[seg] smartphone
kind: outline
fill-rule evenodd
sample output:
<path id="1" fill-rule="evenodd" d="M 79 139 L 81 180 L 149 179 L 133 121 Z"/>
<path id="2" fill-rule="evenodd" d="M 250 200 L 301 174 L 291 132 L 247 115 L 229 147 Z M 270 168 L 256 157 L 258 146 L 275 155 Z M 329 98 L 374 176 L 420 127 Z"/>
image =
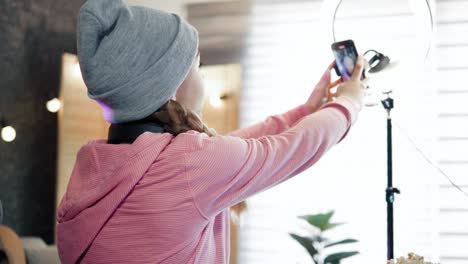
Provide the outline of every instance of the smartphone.
<path id="1" fill-rule="evenodd" d="M 332 44 L 332 50 L 334 54 L 336 62 L 335 69 L 338 76 L 341 76 L 344 81 L 349 80 L 353 74 L 354 68 L 356 64 L 358 53 L 355 45 L 353 40 L 346 40 L 344 41 L 336 42 Z M 362 78 L 363 79 L 365 78 L 365 74 L 363 71 Z"/>

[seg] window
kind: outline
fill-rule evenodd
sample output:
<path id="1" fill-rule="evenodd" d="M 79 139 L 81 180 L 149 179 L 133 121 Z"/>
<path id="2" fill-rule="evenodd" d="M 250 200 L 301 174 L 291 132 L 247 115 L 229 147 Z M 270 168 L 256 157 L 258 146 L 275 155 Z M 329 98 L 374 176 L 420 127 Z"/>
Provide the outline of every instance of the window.
<path id="1" fill-rule="evenodd" d="M 438 81 L 436 86 L 438 102 L 436 129 L 439 154 L 439 166 L 459 185 L 468 192 L 468 106 L 468 89 L 465 78 L 468 73 L 468 15 L 468 1 L 448 1 L 438 0 L 436 5 L 437 21 L 436 49 L 438 61 L 437 66 Z M 444 178 L 438 177 L 438 184 L 440 195 L 440 206 L 439 210 L 440 220 L 439 228 L 440 244 L 440 263 L 468 263 L 468 210 L 468 198 L 457 191 Z"/>
<path id="2" fill-rule="evenodd" d="M 430 60 L 424 63 L 424 57 L 427 46 L 427 16 L 426 11 L 415 12 L 413 2 L 404 0 L 390 1 L 344 0 L 337 15 L 336 30 L 338 40 L 353 38 L 361 52 L 371 48 L 378 49 L 400 62 L 394 70 L 374 76 L 370 83 L 383 89 L 393 89 L 396 107 L 393 113 L 394 125 L 394 185 L 402 191 L 395 202 L 395 256 L 415 252 L 435 262 L 460 263 L 467 261 L 468 228 L 468 200 L 452 189 L 444 178 L 428 164 L 415 148 L 414 143 L 433 160 L 439 160 L 442 168 L 460 184 L 468 185 L 466 174 L 468 151 L 468 110 L 465 104 L 468 94 L 463 76 L 468 72 L 468 23 L 465 18 L 468 4 L 462 1 L 439 1 L 433 9 L 437 15 L 437 41 Z M 249 211 L 244 217 L 239 240 L 239 263 L 311 263 L 303 249 L 288 236 L 288 232 L 301 230 L 296 215 L 336 210 L 336 221 L 348 223 L 330 233 L 330 237 L 338 239 L 350 237 L 359 239 L 360 243 L 342 249 L 358 249 L 362 254 L 344 261 L 344 263 L 386 263 L 386 206 L 385 202 L 386 172 L 386 113 L 382 107 L 363 108 L 359 120 L 345 140 L 333 149 L 317 164 L 306 172 L 283 184 L 251 198 Z M 283 112 L 305 101 L 322 73 L 332 59 L 330 29 L 321 19 L 322 1 L 258 1 L 252 14 L 252 32 L 249 38 L 241 105 L 241 127 L 263 120 L 270 114 Z"/>

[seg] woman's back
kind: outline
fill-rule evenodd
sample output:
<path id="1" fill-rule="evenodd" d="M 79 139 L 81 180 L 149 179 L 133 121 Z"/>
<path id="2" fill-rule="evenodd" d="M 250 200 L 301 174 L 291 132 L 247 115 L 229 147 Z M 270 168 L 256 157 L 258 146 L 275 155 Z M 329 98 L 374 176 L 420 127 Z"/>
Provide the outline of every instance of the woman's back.
<path id="1" fill-rule="evenodd" d="M 101 230 L 87 251 L 81 263 L 227 263 L 228 255 L 228 237 L 224 237 L 229 228 L 229 220 L 228 211 L 223 212 L 215 217 L 208 219 L 201 215 L 195 205 L 187 179 L 186 165 L 184 157 L 185 143 L 184 134 L 174 138 L 161 153 L 126 198 L 116 209 L 112 216 Z M 143 136 L 154 137 L 161 137 L 160 133 Z M 218 248 L 214 245 L 224 245 Z"/>

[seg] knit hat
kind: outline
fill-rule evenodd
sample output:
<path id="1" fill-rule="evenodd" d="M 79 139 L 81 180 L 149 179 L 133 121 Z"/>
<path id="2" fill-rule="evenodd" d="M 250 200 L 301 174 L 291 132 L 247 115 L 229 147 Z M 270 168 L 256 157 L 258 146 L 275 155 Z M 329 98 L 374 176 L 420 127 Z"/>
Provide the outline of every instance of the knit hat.
<path id="1" fill-rule="evenodd" d="M 102 106 L 105 118 L 109 123 L 121 123 L 143 119 L 157 110 L 172 97 L 187 75 L 197 54 L 198 46 L 198 32 L 183 19 L 177 15 L 149 8 L 126 5 L 122 0 L 88 0 L 81 8 L 79 13 L 77 35 L 78 43 L 78 55 L 83 78 L 88 89 L 88 95 Z"/>

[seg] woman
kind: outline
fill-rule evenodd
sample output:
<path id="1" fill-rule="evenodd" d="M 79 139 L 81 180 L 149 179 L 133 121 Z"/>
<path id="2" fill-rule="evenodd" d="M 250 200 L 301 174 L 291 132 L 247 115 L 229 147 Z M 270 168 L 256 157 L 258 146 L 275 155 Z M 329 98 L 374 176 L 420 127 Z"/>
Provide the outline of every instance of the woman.
<path id="1" fill-rule="evenodd" d="M 57 230 L 59 252 L 63 263 L 179 263 L 221 264 L 229 261 L 229 215 L 228 208 L 309 168 L 330 148 L 342 139 L 356 118 L 361 106 L 362 95 L 360 77 L 362 58 L 352 79 L 340 85 L 335 101 L 323 104 L 330 82 L 330 66 L 305 104 L 299 106 L 281 115 L 272 116 L 263 122 L 234 132 L 228 136 L 219 136 L 205 126 L 199 118 L 203 100 L 203 88 L 199 70 L 198 36 L 196 30 L 178 16 L 142 7 L 129 7 L 119 0 L 90 0 L 81 8 L 78 23 L 78 56 L 89 96 L 101 105 L 106 119 L 112 124 L 109 139 L 93 141 L 81 148 L 65 195 L 57 212 L 58 225 Z M 118 134 L 127 126 L 143 128 L 136 135 Z"/>

